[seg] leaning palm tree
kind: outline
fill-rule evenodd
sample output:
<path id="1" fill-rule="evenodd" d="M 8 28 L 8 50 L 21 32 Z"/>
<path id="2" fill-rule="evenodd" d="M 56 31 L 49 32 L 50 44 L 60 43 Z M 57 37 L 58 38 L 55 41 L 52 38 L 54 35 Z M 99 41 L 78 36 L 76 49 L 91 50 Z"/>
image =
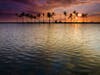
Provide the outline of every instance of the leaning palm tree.
<path id="1" fill-rule="evenodd" d="M 73 19 L 72 17 L 73 17 L 72 13 L 70 13 L 68 19 L 71 19 L 71 23 Z"/>
<path id="2" fill-rule="evenodd" d="M 78 13 L 75 9 L 73 12 L 73 17 L 75 23 L 76 21 L 76 19 L 78 15 Z"/>
<path id="3" fill-rule="evenodd" d="M 79 12 L 76 12 L 76 16 L 78 17 Z"/>
<path id="4" fill-rule="evenodd" d="M 67 12 L 65 10 L 63 13 L 65 17 L 65 23 L 66 21 Z"/>

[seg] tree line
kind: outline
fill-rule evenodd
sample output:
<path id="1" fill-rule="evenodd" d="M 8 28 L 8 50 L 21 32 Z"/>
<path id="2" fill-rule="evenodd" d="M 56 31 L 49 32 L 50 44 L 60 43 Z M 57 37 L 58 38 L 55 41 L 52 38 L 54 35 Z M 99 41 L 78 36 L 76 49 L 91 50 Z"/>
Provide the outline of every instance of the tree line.
<path id="1" fill-rule="evenodd" d="M 23 12 L 19 14 L 17 12 L 16 15 L 18 19 L 21 18 L 23 23 L 24 21 L 25 23 L 25 18 L 29 18 L 30 20 L 30 22 L 36 22 L 37 19 L 39 23 L 40 21 L 41 23 L 40 19 L 42 18 L 42 21 L 44 24 L 45 20 L 44 18 L 47 17 L 48 18 L 48 22 L 51 23 L 51 18 L 55 23 L 59 22 L 63 22 L 60 20 L 61 21 L 56 20 L 54 16 L 56 15 L 56 16 L 58 15 L 54 12 L 40 13 L 35 14 L 35 15 L 28 13 Z M 71 21 L 72 23 L 74 19 L 75 20 L 78 16 L 79 17 L 79 12 L 75 11 L 73 11 L 73 12 L 69 14 L 65 11 L 64 10 L 63 14 L 65 18 L 65 22 L 64 20 L 65 24 L 69 18 Z M 83 17 L 83 23 L 85 19 L 86 19 L 88 15 L 87 13 L 82 13 L 80 16 L 82 19 Z M 77 21 L 76 20 L 76 22 L 77 22 Z"/>

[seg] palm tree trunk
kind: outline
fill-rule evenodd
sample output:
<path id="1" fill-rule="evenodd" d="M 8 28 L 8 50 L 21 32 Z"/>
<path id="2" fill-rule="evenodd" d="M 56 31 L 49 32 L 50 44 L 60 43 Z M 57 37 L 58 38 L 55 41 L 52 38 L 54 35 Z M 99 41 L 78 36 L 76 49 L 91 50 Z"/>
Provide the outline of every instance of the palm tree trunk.
<path id="1" fill-rule="evenodd" d="M 85 17 L 85 22 L 87 22 L 87 17 Z"/>
<path id="2" fill-rule="evenodd" d="M 83 21 L 84 23 L 84 19 L 83 17 Z"/>
<path id="3" fill-rule="evenodd" d="M 66 15 L 65 17 L 65 24 L 66 22 Z"/>
<path id="4" fill-rule="evenodd" d="M 22 17 L 22 21 L 24 24 L 24 17 Z"/>
<path id="5" fill-rule="evenodd" d="M 49 17 L 49 22 L 50 24 L 51 20 Z"/>
<path id="6" fill-rule="evenodd" d="M 56 21 L 55 20 L 54 16 L 53 18 L 52 16 L 52 22 Z"/>
<path id="7" fill-rule="evenodd" d="M 73 19 L 71 17 L 71 22 L 73 22 Z"/>
<path id="8" fill-rule="evenodd" d="M 32 22 L 32 18 L 30 18 L 30 22 Z"/>
<path id="9" fill-rule="evenodd" d="M 44 15 L 43 17 L 43 24 L 44 22 Z"/>
<path id="10" fill-rule="evenodd" d="M 18 16 L 17 18 L 17 24 L 18 22 Z"/>
<path id="11" fill-rule="evenodd" d="M 35 23 L 35 18 L 33 22 Z"/>

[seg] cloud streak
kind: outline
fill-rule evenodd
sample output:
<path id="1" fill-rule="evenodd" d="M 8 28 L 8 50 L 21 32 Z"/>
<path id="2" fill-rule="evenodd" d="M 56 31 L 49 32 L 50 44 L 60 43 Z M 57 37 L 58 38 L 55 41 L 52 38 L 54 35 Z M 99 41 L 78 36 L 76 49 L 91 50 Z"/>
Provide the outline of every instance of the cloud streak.
<path id="1" fill-rule="evenodd" d="M 82 0 L 83 1 L 79 0 L 58 0 L 60 1 L 56 0 L 9 0 L 3 1 L 5 0 L 0 0 L 0 10 L 6 10 L 10 11 L 8 10 L 21 11 L 29 11 L 27 12 L 31 11 L 29 12 L 36 11 L 37 12 L 42 11 L 46 11 L 54 8 L 61 7 L 68 7 L 72 5 L 75 5 L 82 4 L 90 2 L 90 0 L 84 0 L 86 1 Z"/>
<path id="2" fill-rule="evenodd" d="M 80 6 L 80 7 L 83 6 L 85 10 L 85 5 L 88 4 L 96 4 L 96 3 L 98 4 L 94 6 L 96 7 L 88 7 L 89 6 L 91 5 L 87 5 L 87 7 L 89 9 L 91 9 L 87 11 L 92 12 L 90 11 L 94 10 L 99 12 L 100 10 L 99 11 L 98 10 L 100 6 L 100 1 L 98 0 L 0 0 L 0 14 L 5 16 L 5 13 L 7 15 L 11 15 L 12 14 L 13 15 L 15 13 L 25 12 L 29 13 L 33 13 L 34 15 L 34 13 L 43 12 L 49 11 L 53 9 L 61 7 L 66 8 L 70 8 L 71 6 L 74 10 L 75 6 L 81 5 Z"/>

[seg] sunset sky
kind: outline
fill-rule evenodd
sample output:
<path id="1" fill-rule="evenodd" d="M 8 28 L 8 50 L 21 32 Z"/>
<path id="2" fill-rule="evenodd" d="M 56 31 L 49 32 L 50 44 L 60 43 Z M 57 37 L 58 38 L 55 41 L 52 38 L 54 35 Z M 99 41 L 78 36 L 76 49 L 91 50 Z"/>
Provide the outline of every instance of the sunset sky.
<path id="1" fill-rule="evenodd" d="M 53 11 L 57 13 L 63 13 L 61 12 L 65 11 L 69 13 L 70 13 L 74 10 L 75 10 L 81 13 L 87 13 L 93 17 L 98 19 L 96 20 L 99 21 L 100 21 L 99 18 L 100 20 L 100 0 L 0 0 L 0 22 L 5 21 L 5 22 L 8 21 L 15 21 L 15 13 L 19 13 L 24 12 L 34 14 L 41 12 L 44 12 Z"/>

